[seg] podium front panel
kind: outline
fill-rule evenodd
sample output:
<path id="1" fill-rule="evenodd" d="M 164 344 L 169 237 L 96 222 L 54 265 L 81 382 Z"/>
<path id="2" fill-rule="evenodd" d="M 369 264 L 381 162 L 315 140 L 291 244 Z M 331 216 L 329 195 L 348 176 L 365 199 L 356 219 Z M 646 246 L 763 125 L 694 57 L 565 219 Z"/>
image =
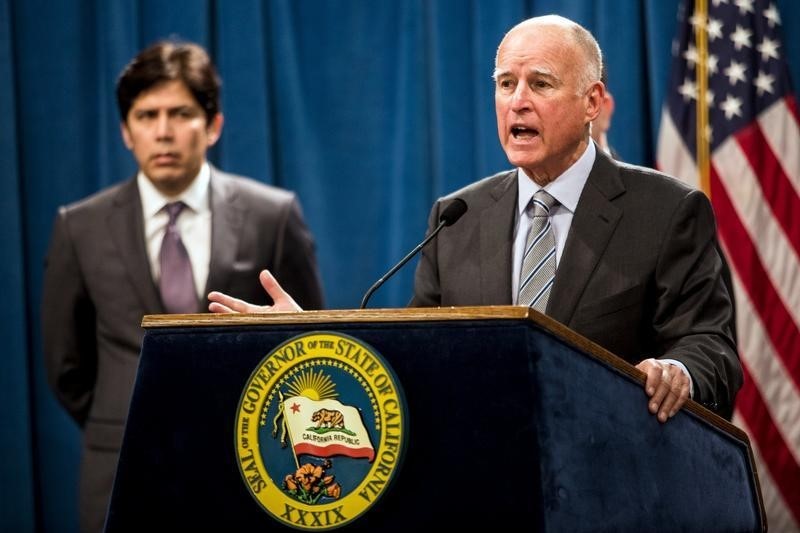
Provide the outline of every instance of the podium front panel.
<path id="1" fill-rule="evenodd" d="M 172 327 L 149 329 L 145 337 L 107 524 L 108 532 L 170 528 L 207 531 L 290 531 L 261 508 L 241 476 L 235 443 L 236 411 L 246 383 L 263 358 L 277 346 L 298 335 L 326 331 L 348 335 L 371 346 L 388 362 L 403 388 L 407 409 L 407 450 L 388 491 L 369 511 L 340 529 L 350 531 L 406 531 L 421 524 L 448 524 L 448 528 L 513 524 L 534 531 L 599 531 L 754 530 L 762 527 L 746 445 L 685 410 L 663 425 L 647 412 L 643 387 L 625 374 L 529 320 L 474 320 L 457 321 L 325 323 L 272 325 Z"/>

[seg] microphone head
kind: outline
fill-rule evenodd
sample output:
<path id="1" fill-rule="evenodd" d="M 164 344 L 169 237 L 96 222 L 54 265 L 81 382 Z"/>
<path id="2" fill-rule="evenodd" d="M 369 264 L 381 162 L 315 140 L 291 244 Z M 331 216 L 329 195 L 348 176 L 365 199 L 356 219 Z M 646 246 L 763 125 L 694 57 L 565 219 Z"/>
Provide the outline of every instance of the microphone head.
<path id="1" fill-rule="evenodd" d="M 468 209 L 467 203 L 462 199 L 456 198 L 443 210 L 439 218 L 439 223 L 444 222 L 444 226 L 449 226 L 455 223 Z"/>

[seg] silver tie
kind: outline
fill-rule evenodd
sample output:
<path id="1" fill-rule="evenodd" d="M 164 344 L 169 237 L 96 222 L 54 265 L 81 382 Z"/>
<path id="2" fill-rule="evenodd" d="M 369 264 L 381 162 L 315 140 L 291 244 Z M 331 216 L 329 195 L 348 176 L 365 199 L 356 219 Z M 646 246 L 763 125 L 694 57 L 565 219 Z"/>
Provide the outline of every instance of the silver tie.
<path id="1" fill-rule="evenodd" d="M 534 195 L 526 210 L 531 222 L 526 241 L 525 252 L 523 257 L 517 301 L 519 305 L 527 305 L 541 312 L 545 312 L 556 269 L 556 251 L 554 234 L 549 216 L 550 210 L 557 202 L 550 194 L 543 190 L 539 190 Z"/>

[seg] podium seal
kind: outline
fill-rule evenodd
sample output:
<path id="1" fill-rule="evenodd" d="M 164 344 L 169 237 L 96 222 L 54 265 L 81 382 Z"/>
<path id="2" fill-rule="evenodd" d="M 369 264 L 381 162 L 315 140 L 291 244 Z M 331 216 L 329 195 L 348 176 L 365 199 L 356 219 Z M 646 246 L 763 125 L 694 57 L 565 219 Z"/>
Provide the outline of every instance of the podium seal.
<path id="1" fill-rule="evenodd" d="M 313 332 L 289 339 L 263 358 L 245 384 L 238 406 L 234 438 L 238 464 L 243 481 L 258 504 L 276 520 L 295 529 L 322 531 L 344 526 L 366 513 L 385 493 L 401 464 L 406 444 L 407 413 L 401 388 L 391 368 L 374 349 L 352 337 L 334 332 Z"/>

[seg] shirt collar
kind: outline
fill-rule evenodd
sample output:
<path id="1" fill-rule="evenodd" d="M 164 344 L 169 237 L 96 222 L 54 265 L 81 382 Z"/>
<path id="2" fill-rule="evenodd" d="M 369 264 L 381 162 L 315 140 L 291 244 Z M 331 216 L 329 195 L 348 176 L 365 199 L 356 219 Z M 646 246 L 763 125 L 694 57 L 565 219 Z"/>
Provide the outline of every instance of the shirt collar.
<path id="1" fill-rule="evenodd" d="M 589 142 L 586 149 L 576 162 L 544 188 L 552 196 L 563 206 L 573 214 L 596 157 L 596 150 L 593 142 Z M 536 192 L 542 188 L 526 175 L 520 167 L 518 173 L 518 215 L 522 215 Z"/>
<path id="2" fill-rule="evenodd" d="M 137 175 L 137 181 L 145 219 L 149 219 L 162 210 L 167 203 L 178 201 L 182 201 L 191 209 L 197 213 L 208 209 L 209 199 L 210 167 L 208 163 L 204 162 L 198 174 L 189 187 L 176 197 L 165 196 L 152 183 L 140 169 Z"/>

